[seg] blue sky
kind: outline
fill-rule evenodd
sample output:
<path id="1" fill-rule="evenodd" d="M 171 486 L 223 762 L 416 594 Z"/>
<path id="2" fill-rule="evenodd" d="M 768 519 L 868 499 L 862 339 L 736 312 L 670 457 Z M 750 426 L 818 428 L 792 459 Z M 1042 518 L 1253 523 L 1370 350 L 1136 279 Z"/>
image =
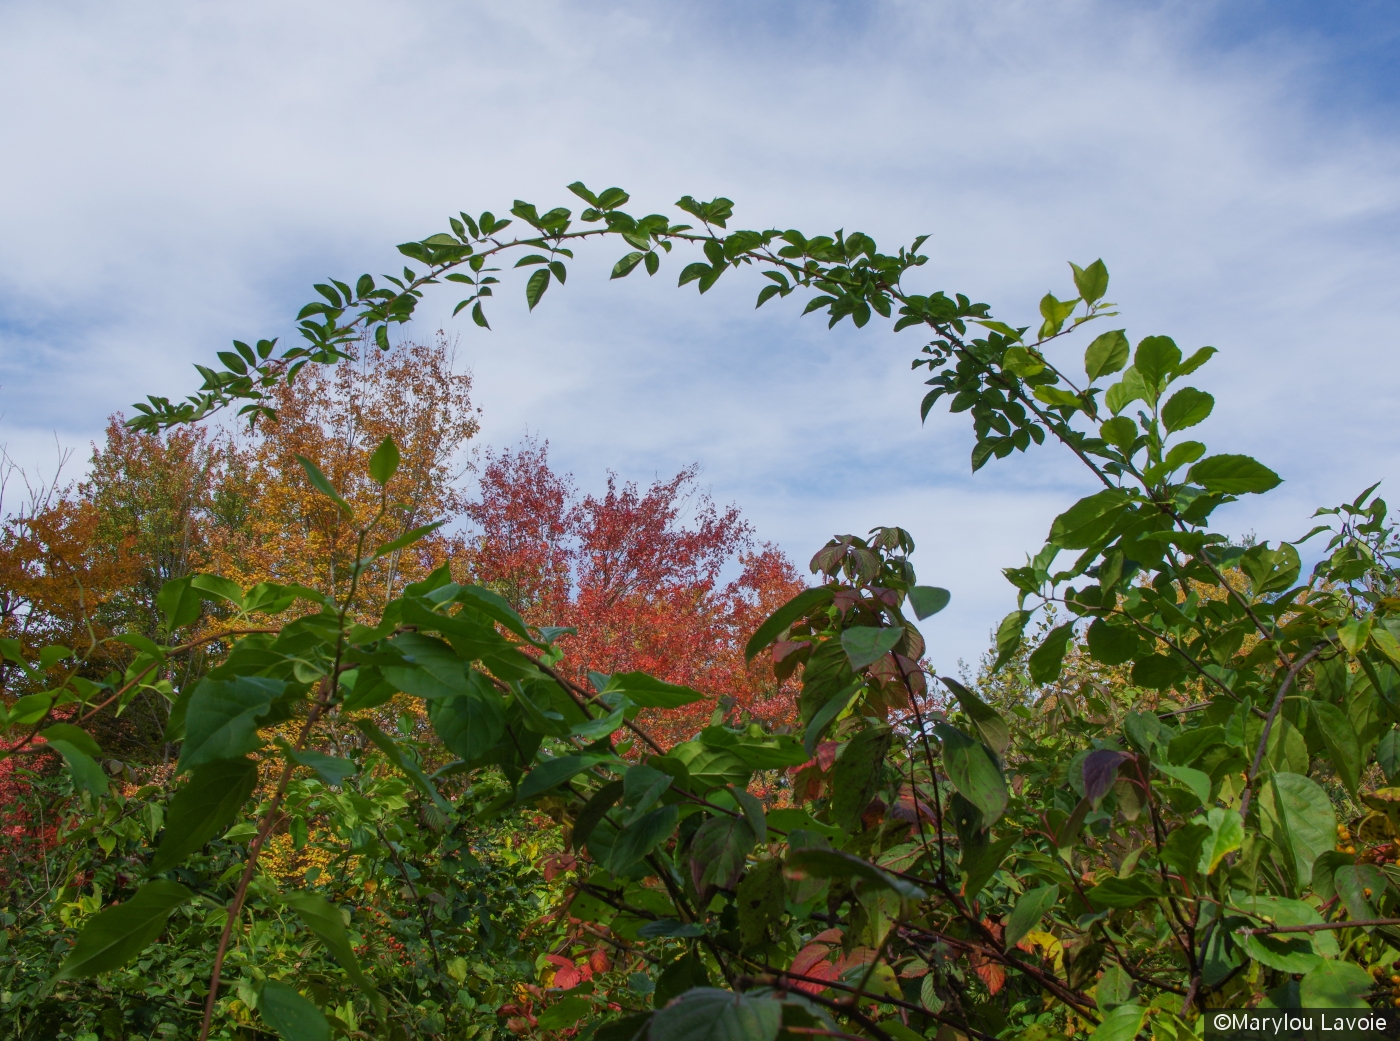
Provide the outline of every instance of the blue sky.
<path id="1" fill-rule="evenodd" d="M 183 394 L 196 383 L 191 368 L 234 339 L 286 334 L 311 281 L 393 268 L 393 243 L 433 233 L 456 210 L 507 209 L 513 197 L 569 206 L 568 181 L 624 185 L 644 211 L 688 194 L 734 198 L 737 226 L 862 229 L 887 246 L 930 232 L 923 287 L 965 292 L 1026 325 L 1042 292 L 1068 287 L 1066 260 L 1106 259 L 1130 337 L 1167 332 L 1187 349 L 1211 343 L 1223 352 L 1198 379 L 1220 402 L 1201 434 L 1217 450 L 1253 452 L 1287 478 L 1279 492 L 1221 515 L 1224 531 L 1295 538 L 1313 510 L 1397 473 L 1395 315 L 1400 309 L 1399 7 L 1382 3 L 1205 3 L 1011 2 L 486 4 L 468 2 L 0 3 L 0 131 L 0 441 L 29 468 L 52 466 L 54 441 L 86 451 L 108 414 L 149 393 Z M 1052 517 L 1090 485 L 1057 454 L 1046 450 L 968 473 L 969 432 L 956 417 L 917 422 L 921 385 L 907 367 L 921 340 L 882 328 L 828 330 L 788 301 L 753 311 L 754 278 L 727 278 L 704 299 L 674 286 L 675 271 L 609 284 L 610 253 L 592 252 L 532 316 L 515 293 L 496 308 L 490 335 L 450 321 L 448 296 L 426 305 L 416 334 L 447 328 L 475 377 L 485 444 L 510 445 L 526 432 L 550 439 L 556 461 L 596 488 L 609 468 L 643 482 L 697 461 L 716 500 L 738 502 L 761 532 L 803 562 L 830 534 L 898 522 L 916 533 L 920 576 L 954 591 L 952 606 L 926 627 L 936 665 L 974 658 L 1014 598 L 998 571 L 1037 548 Z"/>

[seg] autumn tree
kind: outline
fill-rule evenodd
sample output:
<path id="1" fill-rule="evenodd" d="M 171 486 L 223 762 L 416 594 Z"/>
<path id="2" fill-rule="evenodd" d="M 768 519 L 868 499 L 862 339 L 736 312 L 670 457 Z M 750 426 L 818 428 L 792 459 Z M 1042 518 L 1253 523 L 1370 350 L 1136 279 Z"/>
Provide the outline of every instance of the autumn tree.
<path id="1" fill-rule="evenodd" d="M 753 529 L 734 505 L 720 510 L 698 486 L 699 468 L 693 465 L 644 489 L 610 473 L 604 493 L 579 495 L 571 475 L 557 475 L 548 462 L 548 444 L 528 439 L 516 448 L 486 456 L 477 492 L 464 510 L 477 529 L 468 556 L 474 578 L 500 591 L 535 624 L 572 625 L 578 631 L 565 642 L 574 678 L 586 683 L 588 673 L 645 671 L 673 683 L 702 686 L 773 728 L 796 722 L 794 692 L 776 681 L 768 668 L 747 666 L 741 644 L 761 620 L 804 587 L 792 562 L 772 544 L 755 544 Z M 706 723 L 710 707 L 666 715 L 662 730 L 677 740 Z"/>

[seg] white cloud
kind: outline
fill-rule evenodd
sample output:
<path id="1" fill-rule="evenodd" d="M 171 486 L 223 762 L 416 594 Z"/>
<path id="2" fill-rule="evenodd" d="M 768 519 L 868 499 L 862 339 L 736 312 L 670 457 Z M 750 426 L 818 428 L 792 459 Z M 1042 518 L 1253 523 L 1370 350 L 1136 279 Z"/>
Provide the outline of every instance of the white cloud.
<path id="1" fill-rule="evenodd" d="M 515 196 L 568 205 L 567 181 L 626 185 L 643 211 L 690 192 L 734 197 L 740 226 L 861 227 L 885 243 L 932 231 L 927 286 L 966 291 L 1027 322 L 1042 291 L 1067 286 L 1065 259 L 1106 258 L 1130 333 L 1170 332 L 1186 347 L 1212 342 L 1224 352 L 1201 376 L 1221 410 L 1202 430 L 1215 446 L 1258 453 L 1289 479 L 1278 495 L 1232 508 L 1226 529 L 1296 537 L 1311 509 L 1397 471 L 1395 370 L 1397 142 L 1393 126 L 1337 118 L 1313 104 L 1317 58 L 1282 36 L 1261 47 L 1219 51 L 1204 34 L 1210 7 L 1139 7 L 1095 2 L 828 5 L 356 3 L 9 4 L 0 9 L 0 122 L 9 158 L 0 171 L 0 438 L 23 458 L 95 437 L 106 414 L 145 394 L 192 390 L 191 361 L 207 359 L 231 338 L 284 334 L 313 277 L 393 269 L 392 243 L 435 231 L 457 208 L 505 210 Z M 528 318 L 514 288 L 494 311 L 489 336 L 460 323 L 463 359 L 475 369 L 487 440 L 507 444 L 528 429 L 552 440 L 556 459 L 591 485 L 610 467 L 639 480 L 699 460 L 717 498 L 732 499 L 801 561 L 831 533 L 895 521 L 916 531 L 925 576 L 953 587 L 948 653 L 972 659 L 1013 597 L 996 567 L 1017 563 L 1086 481 L 1050 450 L 967 474 L 968 433 L 956 416 L 918 426 L 913 334 L 826 329 L 786 301 L 752 312 L 755 278 L 729 276 L 704 299 L 674 287 L 674 271 L 607 284 L 611 255 L 593 254 Z M 426 305 L 421 332 L 447 322 L 447 296 Z"/>

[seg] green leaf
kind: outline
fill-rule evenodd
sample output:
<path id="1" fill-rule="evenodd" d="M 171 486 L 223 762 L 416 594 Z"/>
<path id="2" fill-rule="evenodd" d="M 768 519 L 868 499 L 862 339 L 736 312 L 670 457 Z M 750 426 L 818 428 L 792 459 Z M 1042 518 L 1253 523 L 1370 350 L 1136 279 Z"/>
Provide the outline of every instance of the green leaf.
<path id="1" fill-rule="evenodd" d="M 770 998 L 756 997 L 705 987 L 691 989 L 654 1014 L 649 1037 L 666 1041 L 774 1041 L 782 1024 L 782 1004 Z"/>
<path id="2" fill-rule="evenodd" d="M 952 784 L 981 814 L 983 830 L 997 821 L 1005 810 L 1009 799 L 1008 790 L 1002 773 L 985 747 L 947 724 L 935 722 L 934 730 L 943 747 L 942 751 L 944 767 Z"/>
<path id="3" fill-rule="evenodd" d="M 1215 806 L 1209 810 L 1205 820 L 1212 833 L 1203 846 L 1198 870 L 1203 876 L 1214 873 L 1227 854 L 1241 848 L 1244 838 L 1244 825 L 1236 811 Z"/>
<path id="4" fill-rule="evenodd" d="M 167 810 L 164 837 L 150 864 L 150 871 L 155 875 L 178 866 L 212 839 L 227 829 L 253 792 L 258 778 L 257 764 L 249 758 L 209 762 L 194 769 L 188 782 L 176 793 Z"/>
<path id="5" fill-rule="evenodd" d="M 1237 454 L 1221 454 L 1208 457 L 1195 464 L 1188 472 L 1188 479 L 1201 485 L 1209 491 L 1226 494 L 1265 493 L 1281 483 L 1281 478 L 1271 470 L 1251 457 Z"/>
<path id="6" fill-rule="evenodd" d="M 527 281 L 526 290 L 526 297 L 528 306 L 531 311 L 538 304 L 549 284 L 551 275 L 548 269 L 540 268 L 533 273 Z"/>
<path id="7" fill-rule="evenodd" d="M 622 673 L 613 673 L 599 693 L 621 692 L 635 704 L 644 708 L 657 708 L 672 709 L 706 699 L 704 695 L 689 687 L 665 682 L 639 671 Z"/>
<path id="8" fill-rule="evenodd" d="M 754 833 L 758 843 L 763 843 L 767 841 L 767 834 L 766 813 L 763 803 L 755 796 L 745 789 L 730 786 L 728 791 L 742 811 Z"/>
<path id="9" fill-rule="evenodd" d="M 761 861 L 749 869 L 739 884 L 736 895 L 736 905 L 741 943 L 747 948 L 765 943 L 770 931 L 778 927 L 786 910 L 786 894 L 783 879 L 783 863 L 779 858 Z"/>
<path id="10" fill-rule="evenodd" d="M 1059 896 L 1059 886 L 1051 884 L 1029 890 L 1021 895 L 1006 922 L 1004 937 L 1004 948 L 1010 950 L 1033 929 L 1037 927 L 1043 915 L 1053 908 Z"/>
<path id="11" fill-rule="evenodd" d="M 1085 269 L 1071 263 L 1076 288 L 1085 303 L 1092 304 L 1102 298 L 1108 287 L 1109 275 L 1102 259 L 1097 259 Z"/>
<path id="12" fill-rule="evenodd" d="M 580 773 L 602 763 L 613 761 L 614 756 L 589 754 L 564 756 L 543 760 L 523 778 L 517 793 L 517 801 L 526 801 L 570 779 Z"/>
<path id="13" fill-rule="evenodd" d="M 192 585 L 193 575 L 165 582 L 157 596 L 157 606 L 164 616 L 166 632 L 171 632 L 191 624 L 199 618 L 203 598 Z"/>
<path id="14" fill-rule="evenodd" d="M 72 747 L 91 757 L 98 757 L 102 755 L 102 749 L 87 731 L 68 723 L 54 723 L 35 736 L 50 742 L 54 740 L 62 740 Z"/>
<path id="15" fill-rule="evenodd" d="M 1148 396 L 1148 391 L 1135 367 L 1129 366 L 1124 372 L 1119 382 L 1110 386 L 1104 394 L 1104 405 L 1115 415 L 1120 414 L 1131 402 L 1143 399 Z"/>
<path id="16" fill-rule="evenodd" d="M 769 646 L 794 623 L 817 609 L 831 602 L 834 594 L 830 588 L 819 587 L 805 590 L 774 612 L 759 628 L 748 641 L 745 648 L 746 661 L 751 661 L 761 651 Z"/>
<path id="17" fill-rule="evenodd" d="M 882 783 L 885 759 L 893 739 L 893 732 L 887 727 L 872 727 L 858 733 L 842 749 L 832 770 L 831 820 L 846 833 L 854 833 L 860 830 L 861 818 Z"/>
<path id="18" fill-rule="evenodd" d="M 429 701 L 427 705 L 430 722 L 446 747 L 459 758 L 470 762 L 484 754 L 498 742 L 505 732 L 506 718 L 502 700 L 496 692 L 489 689 L 479 673 L 473 670 L 465 695 Z"/>
<path id="19" fill-rule="evenodd" d="M 1323 961 L 1305 974 L 1299 982 L 1299 995 L 1303 1008 L 1348 1009 L 1370 1009 L 1368 997 L 1375 981 L 1366 971 L 1353 962 L 1329 959 Z"/>
<path id="20" fill-rule="evenodd" d="M 726 749 L 712 748 L 699 741 L 686 742 L 672 750 L 671 755 L 686 766 L 688 773 L 688 788 L 697 795 L 713 789 L 728 786 L 747 787 L 753 770 L 738 757 Z"/>
<path id="21" fill-rule="evenodd" d="M 537 1022 L 540 1028 L 546 1030 L 560 1030 L 569 1027 L 593 1010 L 594 1004 L 590 999 L 578 995 L 566 996 L 539 1014 Z"/>
<path id="22" fill-rule="evenodd" d="M 446 801 L 416 762 L 405 755 L 403 751 L 391 738 L 384 734 L 370 718 L 363 717 L 353 721 L 355 726 L 370 739 L 405 776 L 445 814 L 451 812 L 451 804 Z"/>
<path id="23" fill-rule="evenodd" d="M 1190 767 L 1180 766 L 1154 761 L 1153 766 L 1163 774 L 1184 785 L 1198 800 L 1202 806 L 1210 806 L 1211 778 L 1202 771 Z"/>
<path id="24" fill-rule="evenodd" d="M 570 837 L 570 844 L 574 850 L 582 849 L 594 829 L 623 795 L 624 791 L 624 781 L 618 780 L 604 785 L 593 795 L 575 817 Z"/>
<path id="25" fill-rule="evenodd" d="M 370 457 L 369 464 L 369 472 L 373 481 L 381 486 L 386 485 L 391 477 L 396 473 L 400 464 L 400 453 L 396 444 L 391 436 L 386 436 Z"/>
<path id="26" fill-rule="evenodd" d="M 1143 871 L 1124 878 L 1111 877 L 1089 889 L 1085 894 L 1091 905 L 1098 908 L 1127 909 L 1135 907 L 1145 901 L 1162 895 L 1160 883 Z"/>
<path id="27" fill-rule="evenodd" d="M 296 455 L 295 457 L 304 469 L 311 484 L 317 491 L 331 499 L 345 516 L 353 517 L 353 510 L 316 465 L 304 456 Z"/>
<path id="28" fill-rule="evenodd" d="M 281 981 L 268 979 L 262 985 L 259 993 L 258 1010 L 263 1020 L 285 1041 L 331 1041 L 332 1034 L 329 1023 L 315 1005 L 291 986 Z"/>
<path id="29" fill-rule="evenodd" d="M 341 786 L 345 779 L 357 773 L 357 768 L 351 760 L 332 756 L 313 750 L 304 749 L 299 751 L 283 740 L 280 743 L 284 754 L 297 763 L 313 770 L 325 784 L 335 787 Z"/>
<path id="30" fill-rule="evenodd" d="M 908 598 L 917 618 L 923 620 L 943 610 L 950 601 L 951 595 L 948 590 L 939 587 L 923 586 L 912 586 L 908 592 Z"/>
<path id="31" fill-rule="evenodd" d="M 1139 648 L 1141 639 L 1135 630 L 1126 625 L 1111 625 L 1102 618 L 1096 618 L 1090 625 L 1086 634 L 1089 653 L 1094 660 L 1107 665 L 1120 665 L 1132 660 Z"/>
<path id="32" fill-rule="evenodd" d="M 961 708 L 972 720 L 985 744 L 998 755 L 1003 755 L 1010 743 L 1010 734 L 1008 726 L 997 712 L 959 682 L 948 677 L 940 677 L 940 681 L 953 692 Z"/>
<path id="33" fill-rule="evenodd" d="M 1244 937 L 1242 945 L 1248 955 L 1268 967 L 1287 973 L 1305 973 L 1317 966 L 1324 957 L 1337 957 L 1340 952 L 1335 937 L 1329 932 L 1321 931 L 1311 935 L 1294 933 L 1274 934 L 1255 934 Z M 1281 926 L 1322 924 L 1323 919 L 1316 909 L 1303 901 L 1260 895 L 1242 895 L 1233 902 L 1243 911 L 1265 922 Z"/>
<path id="34" fill-rule="evenodd" d="M 624 873 L 670 837 L 679 819 L 679 810 L 675 805 L 660 807 L 647 813 L 620 830 L 613 844 L 608 870 L 615 875 Z"/>
<path id="35" fill-rule="evenodd" d="M 1333 849 L 1336 841 L 1336 816 L 1332 803 L 1321 786 L 1306 776 L 1294 773 L 1280 772 L 1272 774 L 1259 791 L 1260 819 L 1261 832 L 1278 848 L 1291 855 L 1295 877 L 1300 888 L 1311 883 L 1313 863 L 1321 853 Z"/>
<path id="36" fill-rule="evenodd" d="M 1357 736 L 1347 714 L 1335 705 L 1320 701 L 1310 701 L 1310 706 L 1339 778 L 1353 799 L 1357 799 L 1357 790 L 1364 765 Z"/>
<path id="37" fill-rule="evenodd" d="M 721 815 L 706 820 L 696 833 L 690 848 L 691 873 L 697 891 L 703 892 L 707 886 L 712 884 L 722 889 L 732 889 L 742 873 L 748 855 L 755 845 L 756 835 L 747 818 Z"/>
<path id="38" fill-rule="evenodd" d="M 688 952 L 683 954 L 664 968 L 656 980 L 655 989 L 652 996 L 654 1007 L 663 1008 L 674 999 L 696 987 L 709 987 L 710 981 L 703 959 L 693 952 Z M 617 1041 L 635 1041 L 619 1037 Z"/>
<path id="39" fill-rule="evenodd" d="M 1175 652 L 1164 654 L 1153 654 L 1141 657 L 1135 662 L 1131 674 L 1131 682 L 1137 686 L 1160 690 L 1164 690 L 1187 677 L 1187 666 Z"/>
<path id="40" fill-rule="evenodd" d="M 218 575 L 206 574 L 190 576 L 190 583 L 192 588 L 211 594 L 231 603 L 241 611 L 244 607 L 244 597 L 242 588 L 236 583 L 231 580 Z"/>
<path id="41" fill-rule="evenodd" d="M 1180 350 L 1170 337 L 1162 336 L 1149 336 L 1140 341 L 1134 356 L 1134 366 L 1148 388 L 1160 388 L 1174 372 L 1182 357 Z"/>
<path id="42" fill-rule="evenodd" d="M 1147 1009 L 1135 1004 L 1124 1004 L 1116 1007 L 1106 1014 L 1090 1036 L 1098 1041 L 1133 1041 L 1142 1028 Z"/>
<path id="43" fill-rule="evenodd" d="M 1214 396 L 1191 387 L 1186 387 L 1173 394 L 1162 408 L 1161 417 L 1166 430 L 1172 432 L 1196 425 L 1203 421 L 1211 414 L 1214 404 Z"/>
<path id="44" fill-rule="evenodd" d="M 872 664 L 893 649 L 904 637 L 904 630 L 900 628 L 853 627 L 843 631 L 841 635 L 841 645 L 847 656 L 852 669 L 858 671 Z"/>
<path id="45" fill-rule="evenodd" d="M 917 886 L 885 871 L 857 856 L 841 851 L 817 848 L 810 848 L 791 852 L 787 857 L 785 871 L 788 876 L 797 880 L 808 879 L 853 878 L 874 886 L 890 890 L 907 900 L 922 900 L 926 894 Z"/>
<path id="46" fill-rule="evenodd" d="M 199 682 L 192 693 L 185 714 L 185 737 L 177 772 L 220 759 L 238 759 L 262 746 L 264 740 L 257 734 L 261 719 L 271 712 L 273 703 L 285 691 L 285 684 L 278 680 L 257 676 L 241 676 L 231 680 L 214 680 L 207 677 Z"/>
<path id="47" fill-rule="evenodd" d="M 359 989 L 376 1004 L 380 999 L 378 992 L 363 972 L 355 955 L 343 917 L 339 908 L 316 893 L 301 891 L 284 894 L 280 898 L 283 903 L 295 910 L 307 927 L 314 933 Z"/>
<path id="48" fill-rule="evenodd" d="M 1054 520 L 1047 541 L 1058 547 L 1066 549 L 1085 549 L 1106 536 L 1130 503 L 1127 494 L 1120 489 L 1112 488 L 1088 496 L 1080 500 Z"/>
<path id="49" fill-rule="evenodd" d="M 858 678 L 840 692 L 827 699 L 813 716 L 807 728 L 804 739 L 804 749 L 808 757 L 815 755 L 815 751 L 830 724 L 852 701 L 863 690 L 863 681 Z"/>
<path id="50" fill-rule="evenodd" d="M 1126 452 L 1131 448 L 1137 437 L 1137 424 L 1127 416 L 1118 416 L 1104 422 L 1099 429 L 1104 440 Z"/>
<path id="51" fill-rule="evenodd" d="M 1031 654 L 1028 661 L 1029 672 L 1032 682 L 1040 684 L 1049 684 L 1059 677 L 1068 645 L 1074 634 L 1074 622 L 1069 622 L 1056 627 L 1050 631 L 1042 642 Z"/>
<path id="52" fill-rule="evenodd" d="M 1085 371 L 1091 381 L 1122 370 L 1129 357 L 1130 346 L 1124 330 L 1114 330 L 1100 335 L 1091 342 L 1086 350 L 1085 359 Z"/>
<path id="53" fill-rule="evenodd" d="M 102 911 L 88 921 L 54 979 L 59 980 L 91 977 L 118 968 L 131 960 L 163 932 L 170 913 L 178 906 L 193 898 L 193 893 L 182 885 L 162 879 L 147 882 L 129 901 Z"/>
<path id="54" fill-rule="evenodd" d="M 99 764 L 91 757 L 68 741 L 61 739 L 51 739 L 46 746 L 59 753 L 65 761 L 73 778 L 75 786 L 85 789 L 95 797 L 102 796 L 108 789 L 108 779 Z"/>

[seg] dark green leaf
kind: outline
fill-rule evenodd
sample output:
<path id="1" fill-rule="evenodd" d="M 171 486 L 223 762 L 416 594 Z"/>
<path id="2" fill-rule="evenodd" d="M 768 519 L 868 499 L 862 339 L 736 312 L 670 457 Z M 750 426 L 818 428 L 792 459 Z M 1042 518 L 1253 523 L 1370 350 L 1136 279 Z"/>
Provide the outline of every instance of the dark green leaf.
<path id="1" fill-rule="evenodd" d="M 1010 732 L 1005 722 L 997 712 L 959 682 L 948 677 L 940 677 L 940 681 L 953 692 L 961 708 L 972 720 L 984 742 L 998 755 L 1004 754 L 1010 742 Z"/>
<path id="2" fill-rule="evenodd" d="M 332 756 L 314 750 L 304 749 L 298 751 L 282 740 L 281 743 L 284 753 L 295 762 L 313 770 L 325 784 L 336 787 L 340 786 L 346 778 L 356 773 L 356 766 L 351 760 Z"/>
<path id="3" fill-rule="evenodd" d="M 1295 878 L 1301 888 L 1311 882 L 1313 863 L 1321 853 L 1333 849 L 1336 841 L 1336 815 L 1331 801 L 1318 783 L 1301 774 L 1281 772 L 1272 774 L 1259 790 L 1260 830 L 1275 846 L 1291 855 Z"/>
<path id="4" fill-rule="evenodd" d="M 482 755 L 499 741 L 505 730 L 505 712 L 501 697 L 473 670 L 465 695 L 427 702 L 429 718 L 435 730 L 445 746 L 458 758 L 470 761 Z"/>
<path id="5" fill-rule="evenodd" d="M 756 838 L 754 831 L 746 818 L 721 815 L 706 820 L 695 835 L 690 848 L 690 868 L 696 890 L 702 892 L 711 884 L 726 890 L 734 887 L 744 867 L 747 855 L 753 848 Z"/>
<path id="6" fill-rule="evenodd" d="M 345 971 L 355 985 L 373 1002 L 378 1002 L 378 992 L 363 972 L 355 955 L 343 917 L 339 908 L 316 893 L 302 891 L 283 894 L 280 899 L 294 910 Z"/>
<path id="7" fill-rule="evenodd" d="M 767 648 L 787 629 L 794 623 L 817 609 L 831 602 L 834 592 L 825 586 L 803 591 L 776 611 L 763 623 L 746 644 L 745 653 L 746 661 L 750 661 L 761 651 Z"/>
<path id="8" fill-rule="evenodd" d="M 1264 493 L 1281 484 L 1281 478 L 1271 470 L 1249 456 L 1234 454 L 1222 454 L 1208 457 L 1195 464 L 1188 472 L 1188 479 L 1200 484 L 1209 491 L 1228 494 Z"/>
<path id="9" fill-rule="evenodd" d="M 1153 654 L 1138 659 L 1133 667 L 1131 675 L 1132 682 L 1136 685 L 1153 689 L 1164 690 L 1185 678 L 1187 674 L 1187 666 L 1178 655 L 1172 652 L 1165 654 Z"/>
<path id="10" fill-rule="evenodd" d="M 264 1021 L 277 1032 L 284 1041 L 330 1041 L 332 1036 L 329 1023 L 315 1005 L 286 983 L 275 980 L 266 980 L 259 991 L 258 1010 Z"/>
<path id="11" fill-rule="evenodd" d="M 248 758 L 209 762 L 195 768 L 188 782 L 175 795 L 168 806 L 164 837 L 150 864 L 151 873 L 157 874 L 178 866 L 188 857 L 202 848 L 208 841 L 226 830 L 251 795 L 258 778 L 257 764 Z"/>
<path id="12" fill-rule="evenodd" d="M 1009 796 L 1006 784 L 1001 772 L 984 746 L 947 724 L 935 723 L 934 730 L 943 747 L 942 752 L 945 770 L 954 786 L 981 814 L 983 828 L 989 827 L 997 821 L 1005 810 Z"/>
<path id="13" fill-rule="evenodd" d="M 849 834 L 861 830 L 861 818 L 880 787 L 883 777 L 884 761 L 893 740 L 893 731 L 883 727 L 871 727 L 856 734 L 842 749 L 832 770 L 831 818 L 833 823 Z"/>
<path id="14" fill-rule="evenodd" d="M 872 664 L 893 649 L 904 638 L 904 630 L 900 628 L 853 627 L 841 632 L 841 644 L 846 653 L 852 669 L 858 671 Z"/>
<path id="15" fill-rule="evenodd" d="M 1143 871 L 1125 878 L 1111 877 L 1088 890 L 1086 896 L 1093 906 L 1101 908 L 1125 909 L 1134 907 L 1147 900 L 1162 895 L 1159 882 Z"/>
<path id="16" fill-rule="evenodd" d="M 184 886 L 159 878 L 146 884 L 128 901 L 100 912 L 85 924 L 74 946 L 55 977 L 56 980 L 91 977 L 118 968 L 131 960 L 162 933 L 170 913 L 179 905 L 193 898 L 193 894 Z"/>
<path id="17" fill-rule="evenodd" d="M 1342 1009 L 1367 1009 L 1371 1007 L 1367 999 L 1375 982 L 1369 973 L 1353 962 L 1325 958 L 1318 965 L 1307 972 L 1299 982 L 1299 995 L 1303 1008 Z"/>
<path id="18" fill-rule="evenodd" d="M 68 723 L 54 723 L 38 733 L 37 737 L 49 742 L 60 740 L 91 757 L 98 757 L 103 754 L 99 745 L 87 731 Z"/>
<path id="19" fill-rule="evenodd" d="M 1045 885 L 1027 891 L 1020 896 L 1006 922 L 1003 940 L 1005 949 L 1011 949 L 1033 929 L 1037 927 L 1042 917 L 1054 907 L 1059 895 L 1059 885 Z"/>
<path id="20" fill-rule="evenodd" d="M 444 813 L 451 813 L 451 804 L 446 801 L 416 762 L 409 758 L 395 742 L 381 731 L 371 718 L 363 717 L 353 721 L 355 726 L 370 739 L 405 776 Z"/>
<path id="21" fill-rule="evenodd" d="M 1319 701 L 1311 701 L 1310 705 L 1338 776 L 1353 799 L 1357 799 L 1357 791 L 1364 764 L 1357 735 L 1346 713 L 1334 705 Z"/>
<path id="22" fill-rule="evenodd" d="M 593 795 L 574 819 L 570 837 L 570 843 L 574 849 L 582 849 L 593 830 L 622 796 L 624 791 L 624 781 L 611 781 L 602 787 Z"/>
<path id="23" fill-rule="evenodd" d="M 1110 488 L 1081 499 L 1067 511 L 1055 518 L 1048 537 L 1050 543 L 1063 549 L 1085 549 L 1108 534 L 1114 524 L 1129 504 L 1127 493 L 1115 488 Z"/>
<path id="24" fill-rule="evenodd" d="M 68 741 L 61 739 L 50 739 L 47 746 L 61 755 L 65 761 L 73 778 L 75 787 L 86 789 L 95 797 L 104 794 L 108 788 L 108 779 L 102 769 L 94 759 Z"/>
<path id="25" fill-rule="evenodd" d="M 618 692 L 623 694 L 635 704 L 644 708 L 676 708 L 705 699 L 704 695 L 689 687 L 665 682 L 639 671 L 623 673 L 615 673 L 610 676 L 600 693 Z"/>
<path id="26" fill-rule="evenodd" d="M 517 796 L 520 801 L 528 800 L 566 781 L 580 773 L 602 763 L 612 761 L 613 757 L 608 755 L 571 755 L 544 760 L 527 774 L 520 785 Z"/>
<path id="27" fill-rule="evenodd" d="M 192 693 L 185 714 L 185 737 L 177 772 L 220 759 L 238 759 L 262 746 L 263 740 L 257 733 L 261 720 L 271 712 L 273 702 L 283 694 L 286 685 L 280 681 L 260 676 L 241 676 L 231 680 L 202 679 Z"/>
<path id="28" fill-rule="evenodd" d="M 1048 684 L 1058 679 L 1069 643 L 1074 634 L 1074 622 L 1069 622 L 1056 627 L 1049 632 L 1041 643 L 1031 654 L 1028 661 L 1029 672 L 1032 682 L 1040 684 Z"/>
<path id="29" fill-rule="evenodd" d="M 816 848 L 809 848 L 789 853 L 786 862 L 786 875 L 797 880 L 809 879 L 846 878 L 858 879 L 867 884 L 893 891 L 904 899 L 921 900 L 926 894 L 919 887 L 885 871 L 859 857 L 841 851 Z"/>
<path id="30" fill-rule="evenodd" d="M 908 592 L 908 598 L 917 618 L 923 620 L 943 610 L 949 603 L 951 595 L 949 591 L 943 588 L 927 586 L 912 586 Z"/>
<path id="31" fill-rule="evenodd" d="M 1090 625 L 1086 634 L 1089 653 L 1098 662 L 1108 665 L 1120 665 L 1132 660 L 1138 651 L 1141 641 L 1136 631 L 1128 626 L 1122 625 L 1111 625 L 1102 618 L 1097 618 Z"/>
<path id="32" fill-rule="evenodd" d="M 783 878 L 783 861 L 776 859 L 762 861 L 750 868 L 739 884 L 736 896 L 736 902 L 741 943 L 747 948 L 764 943 L 771 929 L 777 928 L 786 909 L 786 896 Z"/>
<path id="33" fill-rule="evenodd" d="M 614 842 L 608 868 L 612 874 L 622 874 L 670 837 L 676 826 L 680 813 L 676 806 L 663 806 L 647 813 L 620 830 Z"/>
<path id="34" fill-rule="evenodd" d="M 537 269 L 530 277 L 526 286 L 526 297 L 529 309 L 533 310 L 547 289 L 551 276 L 550 271 L 545 268 Z"/>
<path id="35" fill-rule="evenodd" d="M 594 1009 L 594 1004 L 590 999 L 577 995 L 563 997 L 538 1015 L 538 1026 L 545 1030 L 560 1030 L 571 1026 Z"/>

